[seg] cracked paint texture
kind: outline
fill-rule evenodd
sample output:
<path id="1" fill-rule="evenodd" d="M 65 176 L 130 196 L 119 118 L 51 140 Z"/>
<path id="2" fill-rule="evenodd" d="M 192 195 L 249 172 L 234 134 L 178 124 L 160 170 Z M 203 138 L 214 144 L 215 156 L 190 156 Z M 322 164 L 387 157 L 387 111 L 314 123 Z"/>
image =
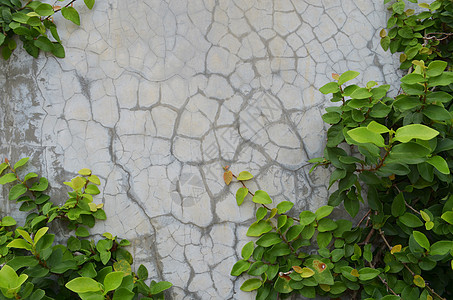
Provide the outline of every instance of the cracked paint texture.
<path id="1" fill-rule="evenodd" d="M 239 288 L 246 278 L 236 278 L 229 275 L 232 266 L 239 257 L 241 248 L 248 240 L 245 234 L 254 217 L 255 207 L 249 201 L 238 208 L 235 201 L 236 184 L 226 187 L 222 180 L 222 166 L 230 165 L 233 172 L 248 170 L 257 177 L 249 184 L 252 189 L 264 188 L 277 203 L 284 200 L 295 201 L 295 211 L 302 209 L 314 210 L 327 202 L 329 170 L 319 169 L 308 175 L 307 160 L 322 155 L 326 127 L 321 118 L 324 108 L 330 104 L 327 97 L 318 92 L 318 88 L 331 80 L 331 74 L 353 70 L 361 72 L 357 82 L 395 83 L 398 77 L 391 56 L 380 48 L 379 31 L 386 25 L 386 12 L 381 0 L 106 0 L 97 2 L 91 12 L 78 3 L 82 25 L 78 27 L 60 18 L 56 20 L 66 51 L 66 59 L 59 59 L 42 53 L 37 60 L 18 48 L 9 61 L 1 63 L 0 134 L 0 155 L 15 160 L 24 156 L 32 156 L 28 167 L 48 177 L 52 186 L 61 191 L 53 192 L 55 201 L 64 201 L 65 189 L 61 182 L 74 176 L 79 168 L 88 167 L 102 179 L 102 193 L 98 200 L 104 202 L 108 220 L 97 224 L 92 231 L 96 235 L 107 231 L 132 241 L 130 249 L 135 258 L 135 269 L 141 263 L 147 266 L 155 280 L 167 280 L 175 285 L 168 294 L 169 299 L 252 299 L 254 294 L 241 292 Z M 0 205 L 0 212 L 19 216 L 15 204 L 7 202 L 4 190 Z"/>

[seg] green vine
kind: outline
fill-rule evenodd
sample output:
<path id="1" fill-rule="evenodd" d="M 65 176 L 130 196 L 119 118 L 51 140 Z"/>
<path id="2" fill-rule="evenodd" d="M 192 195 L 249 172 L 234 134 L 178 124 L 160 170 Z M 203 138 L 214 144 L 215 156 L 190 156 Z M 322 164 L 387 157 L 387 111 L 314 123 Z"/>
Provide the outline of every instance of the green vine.
<path id="1" fill-rule="evenodd" d="M 76 0 L 64 1 L 66 0 L 56 0 L 54 6 L 40 1 L 34 1 L 30 0 L 26 2 L 19 0 L 0 0 L 0 46 L 3 59 L 7 60 L 11 55 L 17 46 L 17 36 L 22 41 L 23 47 L 32 57 L 38 57 L 40 50 L 51 53 L 57 57 L 61 58 L 65 57 L 65 51 L 62 45 L 53 17 L 55 13 L 61 13 L 63 17 L 77 25 L 80 25 L 80 17 L 78 11 L 73 7 Z M 85 5 L 90 9 L 94 6 L 95 0 L 84 0 Z M 56 4 L 62 2 L 60 6 Z"/>
<path id="2" fill-rule="evenodd" d="M 304 211 L 297 215 L 292 209 L 294 203 L 283 201 L 274 206 L 271 197 L 263 190 L 251 192 L 245 183 L 254 177 L 247 170 L 235 175 L 226 166 L 224 178 L 226 184 L 236 181 L 242 184 L 235 195 L 239 206 L 248 198 L 260 205 L 256 212 L 256 220 L 247 231 L 247 236 L 259 238 L 244 245 L 241 252 L 242 259 L 234 265 L 231 272 L 233 276 L 249 275 L 240 288 L 244 291 L 257 291 L 256 299 L 282 299 L 298 293 L 309 298 L 320 296 L 350 299 L 453 299 L 453 178 L 451 173 L 453 149 L 452 119 L 453 103 L 453 75 L 451 61 L 453 29 L 453 1 L 439 0 L 429 4 L 418 4 L 424 10 L 417 15 L 413 9 L 406 9 L 405 1 L 399 0 L 389 4 L 391 16 L 388 22 L 389 31 L 381 30 L 381 46 L 392 53 L 400 52 L 401 69 L 408 69 L 408 74 L 401 79 L 401 93 L 394 97 L 386 96 L 390 86 L 369 82 L 363 87 L 348 83 L 358 76 L 359 72 L 347 71 L 340 75 L 333 73 L 333 81 L 320 88 L 321 93 L 331 95 L 331 102 L 342 104 L 327 108 L 322 120 L 331 125 L 327 133 L 327 144 L 322 157 L 309 160 L 314 164 L 310 172 L 319 167 L 332 169 L 328 188 L 335 188 L 328 200 L 328 205 L 320 208 L 315 212 Z M 359 214 L 361 202 L 369 207 L 356 225 L 345 219 L 334 220 L 329 217 L 334 208 L 341 205 L 353 217 Z M 345 145 L 351 149 L 351 155 L 345 151 Z"/>
<path id="3" fill-rule="evenodd" d="M 111 299 L 116 300 L 139 299 L 164 299 L 163 291 L 171 287 L 171 283 L 165 281 L 145 283 L 148 278 L 148 270 L 141 264 L 136 273 L 132 272 L 133 257 L 125 247 L 131 244 L 128 240 L 121 240 L 109 233 L 104 233 L 99 241 L 84 239 L 90 236 L 87 228 L 92 228 L 97 220 L 106 220 L 103 203 L 95 204 L 93 197 L 99 194 L 100 179 L 88 169 L 79 170 L 80 175 L 64 183 L 72 189 L 68 194 L 69 198 L 62 206 L 55 205 L 45 192 L 48 188 L 48 180 L 32 172 L 21 177 L 20 170 L 27 162 L 29 158 L 23 158 L 13 165 L 7 160 L 0 165 L 0 175 L 6 171 L 0 178 L 0 185 L 15 183 L 9 190 L 9 200 L 20 203 L 20 211 L 29 212 L 23 226 L 17 227 L 17 221 L 10 216 L 4 216 L 0 222 L 0 299 L 28 299 L 32 300 L 67 299 L 74 298 L 98 300 Z M 53 222 L 59 222 L 58 226 L 63 226 L 75 232 L 75 236 L 70 236 L 65 244 L 54 244 L 55 235 L 48 233 Z"/>

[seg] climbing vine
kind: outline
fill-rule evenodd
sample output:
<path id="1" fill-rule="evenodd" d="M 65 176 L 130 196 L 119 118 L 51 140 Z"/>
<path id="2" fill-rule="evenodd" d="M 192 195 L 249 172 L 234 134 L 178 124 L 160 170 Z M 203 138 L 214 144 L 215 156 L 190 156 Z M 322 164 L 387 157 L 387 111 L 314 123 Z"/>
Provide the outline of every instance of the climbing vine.
<path id="1" fill-rule="evenodd" d="M 53 16 L 57 13 L 61 13 L 64 18 L 71 21 L 76 25 L 80 25 L 80 17 L 78 12 L 74 6 L 77 0 L 59 0 L 53 5 L 40 1 L 0 0 L 0 46 L 3 59 L 7 60 L 17 47 L 17 38 L 21 40 L 24 49 L 33 57 L 38 57 L 40 50 L 51 53 L 57 57 L 61 58 L 65 57 L 65 51 L 59 36 L 56 25 L 53 21 Z M 90 9 L 94 6 L 95 0 L 84 0 L 85 5 Z M 59 6 L 56 4 L 62 2 Z"/>
<path id="2" fill-rule="evenodd" d="M 145 266 L 140 265 L 136 273 L 132 272 L 133 257 L 125 247 L 131 244 L 128 240 L 121 240 L 106 231 L 97 242 L 88 239 L 89 235 L 88 228 L 92 228 L 97 220 L 106 220 L 106 215 L 102 203 L 94 203 L 94 197 L 99 194 L 100 179 L 88 169 L 79 170 L 79 176 L 64 184 L 72 188 L 64 205 L 55 205 L 45 192 L 49 187 L 47 179 L 32 172 L 22 175 L 21 170 L 29 159 L 25 157 L 13 165 L 7 160 L 0 165 L 0 184 L 10 186 L 8 199 L 21 205 L 19 210 L 28 214 L 23 225 L 19 226 L 11 216 L 4 216 L 0 222 L 0 299 L 28 299 L 32 300 L 47 299 L 70 299 L 78 296 L 82 299 L 98 300 L 103 299 L 123 300 L 132 299 L 164 299 L 163 291 L 171 287 L 171 283 L 165 281 L 159 282 L 151 281 L 147 284 L 148 272 Z M 71 232 L 75 232 L 63 243 L 55 243 L 55 235 L 50 233 L 54 226 L 67 228 Z"/>
<path id="3" fill-rule="evenodd" d="M 250 200 L 260 205 L 256 211 L 256 220 L 248 229 L 247 236 L 259 238 L 244 245 L 241 252 L 242 258 L 232 266 L 231 276 L 247 276 L 240 289 L 244 291 L 257 291 L 256 299 L 277 299 L 299 294 L 309 298 L 320 296 L 353 299 L 452 299 L 453 271 L 453 178 L 450 170 L 453 165 L 453 125 L 452 121 L 453 101 L 453 75 L 451 61 L 453 29 L 453 1 L 439 0 L 430 4 L 420 3 L 421 13 L 406 7 L 406 2 L 385 0 L 391 13 L 387 29 L 380 32 L 382 48 L 393 53 L 400 52 L 401 69 L 409 70 L 401 80 L 400 91 L 396 97 L 386 96 L 390 86 L 370 81 L 363 87 L 349 83 L 360 74 L 352 71 L 332 75 L 334 81 L 320 87 L 320 92 L 331 96 L 331 102 L 340 104 L 327 108 L 322 120 L 330 125 L 323 157 L 310 160 L 314 168 L 328 168 L 332 171 L 329 182 L 329 189 L 333 189 L 326 205 L 314 212 L 308 211 L 297 213 L 292 210 L 293 203 L 284 200 L 276 205 L 264 190 L 251 191 L 246 183 L 254 177 L 245 170 L 236 175 L 226 166 L 224 176 L 225 183 L 237 182 L 241 185 L 236 194 L 237 205 Z M 343 208 L 352 216 L 361 220 L 356 224 L 344 219 L 328 218 L 335 207 Z M 367 210 L 360 210 L 361 203 L 366 204 Z"/>

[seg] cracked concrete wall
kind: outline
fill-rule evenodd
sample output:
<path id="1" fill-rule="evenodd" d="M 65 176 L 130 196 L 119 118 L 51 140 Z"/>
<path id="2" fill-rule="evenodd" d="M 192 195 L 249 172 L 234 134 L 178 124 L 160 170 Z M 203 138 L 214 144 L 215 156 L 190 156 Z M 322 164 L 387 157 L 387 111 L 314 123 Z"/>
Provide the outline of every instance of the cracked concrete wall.
<path id="1" fill-rule="evenodd" d="M 61 192 L 53 192 L 55 202 L 63 202 L 66 190 L 61 181 L 70 179 L 81 167 L 89 167 L 102 179 L 102 195 L 96 200 L 104 202 L 108 220 L 97 224 L 92 232 L 100 234 L 106 231 L 131 240 L 136 264 L 145 263 L 156 280 L 168 280 L 174 284 L 169 299 L 251 299 L 254 295 L 238 290 L 244 279 L 229 276 L 230 270 L 247 240 L 245 234 L 254 217 L 254 206 L 249 202 L 237 209 L 234 196 L 237 186 L 226 187 L 222 180 L 222 166 L 229 165 L 234 172 L 249 170 L 257 177 L 250 186 L 267 190 L 276 203 L 285 200 L 296 202 L 296 209 L 315 209 L 327 202 L 328 170 L 319 169 L 308 175 L 307 159 L 322 155 L 326 127 L 321 118 L 324 108 L 331 104 L 317 89 L 331 80 L 331 74 L 352 70 L 360 71 L 359 83 L 375 80 L 380 83 L 394 83 L 398 77 L 391 55 L 379 47 L 379 32 L 386 23 L 386 11 L 381 0 L 106 0 L 97 2 L 91 12 L 79 3 L 82 25 L 78 27 L 60 18 L 57 22 L 66 50 L 66 59 L 41 54 L 38 59 L 29 58 L 23 50 L 16 51 L 8 62 L 1 62 L 0 135 L 0 155 L 15 160 L 26 155 L 31 157 L 30 168 L 48 177 L 52 186 Z M 0 204 L 0 211 L 18 216 L 17 207 L 6 200 L 4 191 Z"/>

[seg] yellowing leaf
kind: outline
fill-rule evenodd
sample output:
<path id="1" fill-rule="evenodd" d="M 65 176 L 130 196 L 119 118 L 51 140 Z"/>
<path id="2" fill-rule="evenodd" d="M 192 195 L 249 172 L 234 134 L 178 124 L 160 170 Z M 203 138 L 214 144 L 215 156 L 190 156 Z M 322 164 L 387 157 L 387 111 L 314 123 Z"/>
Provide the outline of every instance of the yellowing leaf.
<path id="1" fill-rule="evenodd" d="M 326 271 L 327 265 L 325 263 L 319 260 L 314 260 L 313 262 L 313 266 L 316 270 L 317 271 L 320 273 L 322 273 L 325 269 Z"/>
<path id="2" fill-rule="evenodd" d="M 303 267 L 301 271 L 303 272 L 300 273 L 302 278 L 308 278 L 314 275 L 316 273 L 313 270 L 307 267 Z"/>
<path id="3" fill-rule="evenodd" d="M 406 16 L 410 16 L 414 14 L 415 13 L 414 9 L 407 9 L 405 12 Z"/>
<path id="4" fill-rule="evenodd" d="M 91 175 L 91 170 L 87 168 L 84 168 L 80 170 L 79 171 L 78 173 L 83 176 L 87 176 Z"/>
<path id="5" fill-rule="evenodd" d="M 292 267 L 295 272 L 300 274 L 300 273 L 304 272 L 302 271 L 303 269 L 299 266 L 294 266 Z"/>
<path id="6" fill-rule="evenodd" d="M 357 269 L 352 269 L 354 270 L 351 270 L 350 274 L 355 277 L 359 277 L 359 273 Z"/>
<path id="7" fill-rule="evenodd" d="M 420 211 L 421 216 L 425 222 L 427 222 L 431 221 L 429 216 L 426 212 L 422 211 Z"/>
<path id="8" fill-rule="evenodd" d="M 333 79 L 338 81 L 340 77 L 340 75 L 336 73 L 332 73 L 332 77 Z"/>
<path id="9" fill-rule="evenodd" d="M 397 253 L 401 251 L 402 249 L 402 245 L 398 244 L 398 245 L 393 246 L 391 250 L 391 254 Z"/>
<path id="10" fill-rule="evenodd" d="M 225 171 L 223 176 L 224 180 L 224 182 L 228 185 L 230 184 L 233 178 L 233 175 L 231 171 Z"/>
<path id="11" fill-rule="evenodd" d="M 387 33 L 385 29 L 383 28 L 380 32 L 380 34 L 379 34 L 381 38 L 385 38 L 387 35 Z"/>
<path id="12" fill-rule="evenodd" d="M 278 210 L 277 208 L 272 208 L 270 215 L 268 219 L 271 219 L 272 218 L 277 214 Z"/>
<path id="13" fill-rule="evenodd" d="M 104 204 L 102 202 L 101 204 L 97 204 L 96 207 L 98 209 L 99 209 L 103 208 Z"/>
<path id="14" fill-rule="evenodd" d="M 89 203 L 88 204 L 89 208 L 90 206 L 90 211 L 95 212 L 97 211 L 97 207 L 95 203 L 91 202 Z"/>
<path id="15" fill-rule="evenodd" d="M 84 178 L 80 177 L 76 177 L 71 180 L 73 189 L 77 191 L 83 189 L 81 188 L 85 185 L 86 181 Z"/>
<path id="16" fill-rule="evenodd" d="M 425 225 L 426 230 L 431 230 L 434 226 L 434 222 L 430 221 L 428 222 L 426 222 Z"/>
<path id="17" fill-rule="evenodd" d="M 319 284 L 319 286 L 323 291 L 328 292 L 330 291 L 331 287 L 329 285 L 325 284 Z"/>
<path id="18" fill-rule="evenodd" d="M 418 5 L 419 7 L 429 9 L 430 7 L 428 3 L 419 3 Z"/>
<path id="19" fill-rule="evenodd" d="M 419 275 L 415 275 L 413 281 L 414 284 L 421 288 L 424 288 L 425 286 L 425 282 L 423 278 Z"/>

